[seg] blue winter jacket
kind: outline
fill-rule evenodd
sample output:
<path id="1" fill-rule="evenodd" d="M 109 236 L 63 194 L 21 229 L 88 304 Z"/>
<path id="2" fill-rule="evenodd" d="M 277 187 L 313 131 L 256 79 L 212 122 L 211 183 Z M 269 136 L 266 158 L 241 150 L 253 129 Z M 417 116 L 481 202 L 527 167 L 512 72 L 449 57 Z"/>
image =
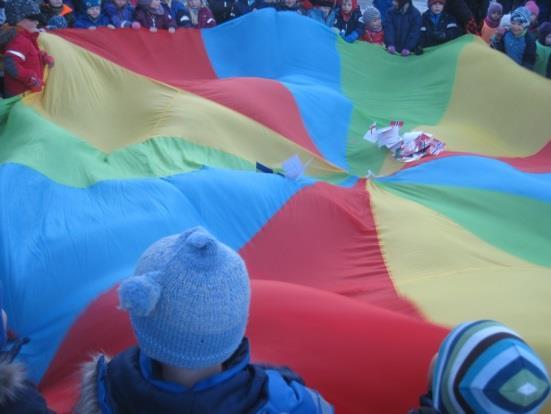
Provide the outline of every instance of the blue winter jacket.
<path id="1" fill-rule="evenodd" d="M 131 348 L 117 356 L 108 363 L 103 355 L 91 363 L 96 374 L 92 377 L 85 372 L 80 402 L 74 412 L 78 414 L 144 414 L 148 413 L 179 414 L 207 413 L 212 414 L 253 414 L 257 413 L 268 414 L 282 413 L 297 414 L 333 414 L 333 408 L 317 392 L 306 387 L 298 376 L 288 369 L 267 368 L 249 363 L 249 349 L 248 342 L 245 338 L 236 352 L 223 365 L 224 370 L 220 373 L 201 381 L 190 388 L 174 383 L 167 382 L 160 379 L 160 364 L 144 355 L 138 347 Z M 90 395 L 85 395 L 89 389 L 87 382 L 95 388 L 96 392 L 94 396 L 96 406 L 90 406 Z"/>
<path id="2" fill-rule="evenodd" d="M 131 4 L 127 3 L 124 7 L 120 9 L 111 1 L 105 3 L 103 8 L 103 12 L 108 19 L 110 24 L 111 24 L 117 28 L 127 28 L 131 27 L 133 19 L 134 9 Z"/>
<path id="3" fill-rule="evenodd" d="M 97 27 L 106 26 L 110 23 L 108 17 L 101 13 L 97 19 L 93 19 L 87 14 L 82 14 L 77 17 L 75 21 L 74 28 L 87 29 L 93 26 Z"/>
<path id="4" fill-rule="evenodd" d="M 412 52 L 417 48 L 420 38 L 421 14 L 412 4 L 410 0 L 400 9 L 393 8 L 388 11 L 384 27 L 384 38 L 386 47 L 394 46 L 399 54 L 403 49 L 407 49 Z"/>

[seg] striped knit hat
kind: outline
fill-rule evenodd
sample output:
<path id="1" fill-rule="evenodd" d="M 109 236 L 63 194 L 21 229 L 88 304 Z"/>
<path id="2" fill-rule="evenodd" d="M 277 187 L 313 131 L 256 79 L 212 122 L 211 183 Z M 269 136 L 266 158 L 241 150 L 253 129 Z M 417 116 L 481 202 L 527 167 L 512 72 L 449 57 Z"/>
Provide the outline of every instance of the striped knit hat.
<path id="1" fill-rule="evenodd" d="M 531 348 L 513 331 L 494 321 L 483 320 L 461 324 L 451 331 L 442 344 L 434 368 L 432 385 L 434 408 L 445 414 L 475 413 L 479 414 L 502 413 L 536 413 L 543 404 L 550 391 L 549 378 L 543 363 Z"/>
<path id="2" fill-rule="evenodd" d="M 526 28 L 530 25 L 531 17 L 531 12 L 525 7 L 518 7 L 518 8 L 514 10 L 511 14 L 511 22 L 515 21 L 519 22 L 522 26 Z"/>

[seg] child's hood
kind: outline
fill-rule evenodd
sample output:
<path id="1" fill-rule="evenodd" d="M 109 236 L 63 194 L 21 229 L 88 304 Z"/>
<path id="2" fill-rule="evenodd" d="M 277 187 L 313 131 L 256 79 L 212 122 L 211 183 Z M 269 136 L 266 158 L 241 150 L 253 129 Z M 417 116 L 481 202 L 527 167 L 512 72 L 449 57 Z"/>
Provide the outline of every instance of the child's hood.
<path id="1" fill-rule="evenodd" d="M 24 367 L 20 364 L 11 362 L 7 359 L 0 357 L 0 406 L 2 406 L 7 400 L 14 399 L 20 390 L 21 391 L 25 386 L 25 379 L 26 377 Z"/>

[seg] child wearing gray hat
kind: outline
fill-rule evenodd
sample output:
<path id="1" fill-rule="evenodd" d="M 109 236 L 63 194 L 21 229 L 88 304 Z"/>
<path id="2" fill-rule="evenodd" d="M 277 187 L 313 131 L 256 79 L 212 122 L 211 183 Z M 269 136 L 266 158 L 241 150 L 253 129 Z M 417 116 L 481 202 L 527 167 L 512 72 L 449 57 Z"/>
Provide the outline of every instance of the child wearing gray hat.
<path id="1" fill-rule="evenodd" d="M 197 227 L 178 235 L 169 236 L 154 243 L 140 258 L 134 275 L 123 282 L 119 289 L 120 306 L 129 313 L 138 345 L 110 359 L 102 354 L 85 365 L 80 399 L 74 411 L 78 414 L 114 413 L 207 413 L 211 414 L 276 413 L 332 413 L 333 409 L 317 392 L 306 387 L 300 377 L 288 369 L 269 368 L 250 363 L 248 340 L 244 336 L 248 318 L 250 298 L 249 278 L 245 264 L 239 255 L 229 247 L 218 241 L 203 228 Z"/>
<path id="2" fill-rule="evenodd" d="M 361 40 L 371 43 L 375 44 L 384 45 L 384 34 L 382 21 L 381 14 L 377 8 L 373 6 L 367 6 L 363 13 L 362 19 L 365 25 L 365 30 Z"/>

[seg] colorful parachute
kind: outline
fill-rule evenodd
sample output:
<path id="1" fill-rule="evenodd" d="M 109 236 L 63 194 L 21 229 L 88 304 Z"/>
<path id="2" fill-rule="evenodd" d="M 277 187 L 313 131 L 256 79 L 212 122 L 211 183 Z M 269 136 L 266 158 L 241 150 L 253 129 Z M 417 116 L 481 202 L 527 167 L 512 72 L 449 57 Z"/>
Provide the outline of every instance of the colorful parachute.
<path id="1" fill-rule="evenodd" d="M 200 224 L 245 256 L 254 283 L 249 331 L 255 360 L 286 364 L 299 371 L 335 405 L 339 413 L 404 413 L 425 389 L 427 364 L 450 326 L 468 319 L 493 318 L 512 326 L 531 343 L 551 367 L 551 116 L 551 83 L 521 68 L 470 35 L 408 59 L 387 55 L 381 48 L 363 43 L 349 45 L 321 25 L 296 15 L 264 10 L 206 31 L 182 30 L 173 35 L 126 30 L 66 31 L 41 35 L 42 46 L 57 59 L 43 92 L 1 102 L 0 163 L 0 274 L 8 297 L 4 298 L 13 330 L 32 339 L 21 353 L 54 409 L 67 413 L 76 395 L 78 365 L 93 351 L 116 352 L 134 342 L 126 314 L 116 309 L 117 282 L 132 273 L 134 264 L 144 248 L 160 237 Z M 362 137 L 373 121 L 384 124 L 394 119 L 405 120 L 405 128 L 430 132 L 446 143 L 448 152 L 405 166 Z M 256 161 L 275 169 L 296 153 L 307 166 L 306 176 L 298 180 L 255 171 Z"/>

